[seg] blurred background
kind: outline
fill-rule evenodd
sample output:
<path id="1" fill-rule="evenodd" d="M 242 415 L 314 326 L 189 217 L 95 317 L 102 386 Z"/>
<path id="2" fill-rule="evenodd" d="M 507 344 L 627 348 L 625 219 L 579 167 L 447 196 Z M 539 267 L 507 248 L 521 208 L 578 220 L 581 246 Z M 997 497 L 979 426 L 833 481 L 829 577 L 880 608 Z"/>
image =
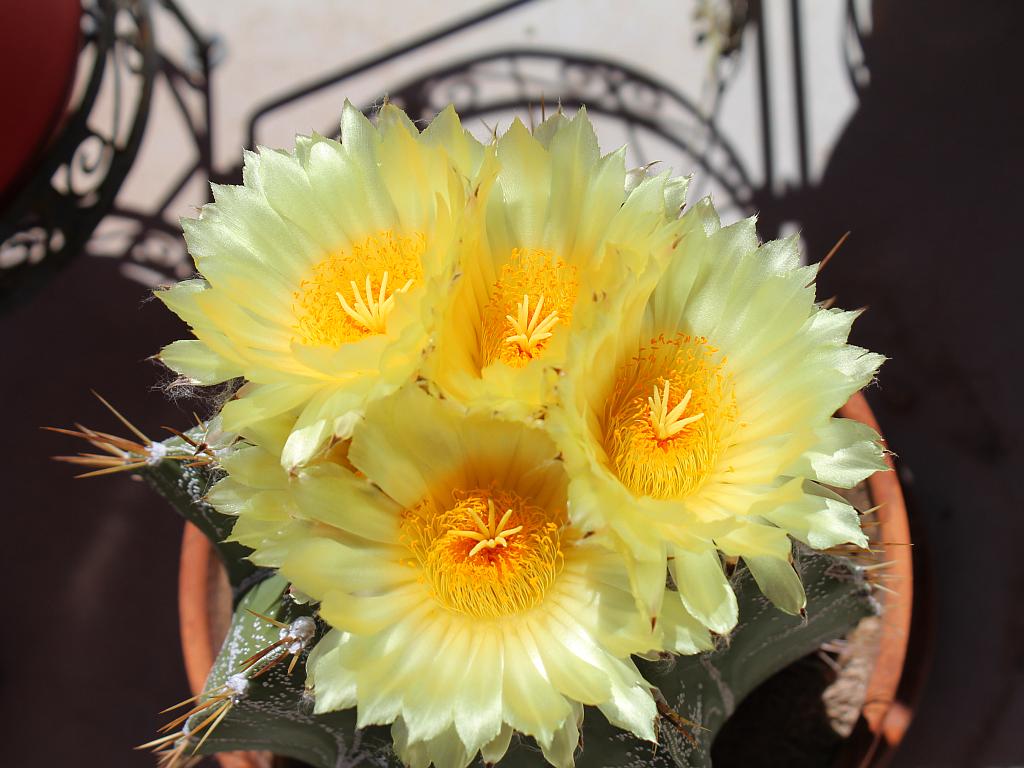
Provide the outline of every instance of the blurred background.
<path id="1" fill-rule="evenodd" d="M 568 111 L 587 105 L 606 152 L 628 141 L 633 166 L 654 162 L 695 177 L 689 199 L 710 193 L 726 221 L 757 212 L 763 239 L 800 232 L 808 261 L 819 261 L 848 230 L 852 233 L 819 279 L 820 294 L 847 308 L 868 307 L 851 340 L 891 357 L 867 397 L 898 460 L 915 541 L 914 621 L 900 697 L 914 717 L 890 763 L 899 766 L 1024 766 L 1024 516 L 1020 478 L 1024 418 L 1015 397 L 1021 379 L 1024 324 L 1017 315 L 1022 271 L 1018 220 L 1024 205 L 1020 47 L 1024 4 L 1010 0 L 651 0 L 631 3 L 572 0 L 385 2 L 250 0 L 0 0 L 0 326 L 4 353 L 0 395 L 6 411 L 2 556 L 8 627 L 0 641 L 0 763 L 12 766 L 145 766 L 153 760 L 129 750 L 155 730 L 157 710 L 186 696 L 177 620 L 177 566 L 182 524 L 146 486 L 121 477 L 79 481 L 46 457 L 78 448 L 38 427 L 80 422 L 102 429 L 117 426 L 88 390 L 94 387 L 151 435 L 190 424 L 195 402 L 169 400 L 160 389 L 169 377 L 147 358 L 187 329 L 149 298 L 152 289 L 192 274 L 177 222 L 209 199 L 209 182 L 238 183 L 243 147 L 292 145 L 295 132 L 334 134 L 344 98 L 370 111 L 386 96 L 423 120 L 451 101 L 480 138 L 518 115 L 528 122 L 561 103 Z"/>

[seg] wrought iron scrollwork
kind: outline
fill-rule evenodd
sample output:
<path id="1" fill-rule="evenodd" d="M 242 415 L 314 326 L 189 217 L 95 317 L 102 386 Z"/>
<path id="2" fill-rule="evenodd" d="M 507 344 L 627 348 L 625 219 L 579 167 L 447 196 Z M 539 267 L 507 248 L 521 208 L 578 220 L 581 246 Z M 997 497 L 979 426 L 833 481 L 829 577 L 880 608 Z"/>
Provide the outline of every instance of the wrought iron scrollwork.
<path id="1" fill-rule="evenodd" d="M 751 20 L 759 18 L 747 0 L 727 0 L 725 19 L 711 18 L 715 42 L 715 88 L 708 105 L 703 109 L 673 86 L 629 66 L 600 57 L 539 48 L 509 49 L 477 55 L 445 65 L 388 90 L 388 97 L 416 119 L 427 120 L 451 102 L 465 119 L 525 115 L 532 109 L 539 112 L 543 103 L 571 108 L 586 105 L 591 114 L 619 123 L 637 164 L 666 156 L 665 149 L 683 161 L 679 169 L 698 169 L 696 194 L 713 189 L 720 208 L 748 211 L 757 205 L 757 192 L 737 152 L 715 126 L 722 94 L 730 81 L 719 64 L 731 62 L 739 53 L 743 30 Z M 249 145 L 256 145 L 261 121 L 299 101 L 345 82 L 399 57 L 526 5 L 531 0 L 513 0 L 419 38 L 400 47 L 299 87 L 257 108 L 249 122 Z M 229 176 L 239 180 L 242 170 L 236 167 Z M 336 122 L 324 134 L 337 135 Z M 658 152 L 645 151 L 648 144 Z"/>
<path id="2" fill-rule="evenodd" d="M 869 43 L 869 20 L 865 18 L 864 9 L 860 7 L 856 0 L 847 0 L 846 6 L 845 23 L 843 34 L 843 49 L 845 65 L 850 84 L 860 98 L 870 83 L 870 74 L 867 64 L 867 50 Z"/>
<path id="3" fill-rule="evenodd" d="M 0 301 L 21 293 L 80 251 L 119 258 L 122 271 L 147 285 L 177 281 L 193 271 L 173 212 L 196 180 L 240 183 L 240 165 L 219 173 L 212 165 L 210 76 L 216 49 L 214 40 L 197 31 L 173 0 L 82 0 L 84 41 L 81 62 L 91 62 L 89 74 L 63 130 L 31 183 L 5 212 L 0 223 Z M 697 171 L 690 199 L 713 191 L 717 207 L 729 216 L 760 210 L 762 230 L 774 234 L 787 208 L 776 186 L 763 5 L 759 0 L 703 0 L 698 19 L 713 73 L 706 94 L 691 98 L 665 80 L 608 58 L 553 49 L 519 48 L 491 51 L 446 64 L 382 91 L 415 119 L 426 120 L 452 102 L 466 121 L 506 122 L 513 115 L 536 120 L 542 107 L 575 109 L 585 104 L 593 117 L 605 123 L 601 134 L 629 144 L 633 163 L 672 158 L 677 171 Z M 144 205 L 115 198 L 138 149 L 155 86 L 167 89 L 195 152 L 176 175 L 166 180 L 155 202 Z M 254 147 L 262 122 L 303 100 L 372 72 L 382 65 L 530 4 L 533 0 L 507 0 L 385 52 L 296 87 L 257 107 L 248 121 L 248 144 Z M 743 56 L 753 55 L 760 103 L 760 166 L 755 181 L 736 148 L 718 128 L 722 99 Z M 848 0 L 844 33 L 848 72 L 858 93 L 866 84 L 862 53 L 866 25 L 856 0 Z M 165 16 L 183 32 L 187 50 L 173 55 L 154 44 L 154 14 L 162 26 Z M 806 186 L 807 143 L 802 83 L 796 82 L 802 190 Z M 801 68 L 798 2 L 790 0 L 794 67 Z M 332 114 L 326 135 L 337 135 L 336 114 Z"/>
<path id="4" fill-rule="evenodd" d="M 182 151 L 182 157 L 192 157 L 167 180 L 154 180 L 153 201 L 146 205 L 123 199 L 117 201 L 102 226 L 87 245 L 87 252 L 96 255 L 121 257 L 121 271 L 129 277 L 151 287 L 175 282 L 193 274 L 193 267 L 182 237 L 175 204 L 195 179 L 200 180 L 207 199 L 192 202 L 200 204 L 209 200 L 209 181 L 221 181 L 213 168 L 210 77 L 219 49 L 217 39 L 201 33 L 173 0 L 161 0 L 160 5 L 165 12 L 158 15 L 155 26 L 158 32 L 174 24 L 187 43 L 183 49 L 170 51 L 158 43 L 155 50 L 155 87 L 169 96 L 177 117 L 176 124 L 182 126 L 185 134 L 183 142 L 192 152 Z"/>
<path id="5" fill-rule="evenodd" d="M 634 153 L 633 160 L 638 166 L 665 155 L 663 151 L 648 153 L 644 146 L 651 144 L 664 151 L 666 144 L 685 160 L 681 167 L 699 169 L 700 183 L 715 190 L 721 208 L 749 209 L 754 188 L 737 152 L 696 104 L 672 85 L 623 64 L 592 56 L 539 48 L 507 49 L 458 60 L 388 90 L 389 100 L 406 110 L 414 120 L 428 120 L 449 103 L 454 104 L 465 122 L 478 118 L 486 120 L 540 113 L 542 103 L 553 109 L 558 105 L 572 109 L 585 105 L 591 114 L 620 123 Z M 262 109 L 252 126 L 254 136 L 261 118 L 274 113 Z M 323 132 L 327 135 L 337 135 L 336 124 Z M 322 87 L 337 85 L 346 74 Z"/>
<path id="6" fill-rule="evenodd" d="M 34 172 L 3 213 L 0 223 L 0 300 L 7 302 L 20 297 L 79 252 L 101 219 L 109 211 L 137 153 L 148 117 L 155 67 L 153 40 L 148 1 L 142 0 L 83 0 L 81 66 L 90 68 L 78 82 L 83 83 L 59 133 L 44 154 Z"/>
<path id="7" fill-rule="evenodd" d="M 389 99 L 407 110 L 413 117 L 427 119 L 450 102 L 455 104 L 464 120 L 539 111 L 542 103 L 574 109 L 585 105 L 590 113 L 619 123 L 628 136 L 637 166 L 664 157 L 665 144 L 683 156 L 686 168 L 698 169 L 701 183 L 715 189 L 722 207 L 748 208 L 751 204 L 753 189 L 750 178 L 737 152 L 700 107 L 673 86 L 626 65 L 594 57 L 533 48 L 504 50 L 460 61 L 404 84 L 389 92 Z M 659 146 L 657 155 L 645 148 L 652 144 Z"/>

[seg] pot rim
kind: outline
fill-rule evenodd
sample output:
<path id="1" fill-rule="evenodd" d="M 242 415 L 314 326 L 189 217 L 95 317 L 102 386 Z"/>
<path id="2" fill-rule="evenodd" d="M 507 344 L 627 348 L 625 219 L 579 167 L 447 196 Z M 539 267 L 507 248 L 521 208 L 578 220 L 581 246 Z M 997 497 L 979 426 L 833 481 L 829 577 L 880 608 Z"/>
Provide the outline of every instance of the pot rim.
<path id="1" fill-rule="evenodd" d="M 878 541 L 872 543 L 881 549 L 881 561 L 890 563 L 885 572 L 896 586 L 891 590 L 876 590 L 875 595 L 883 607 L 880 650 L 867 685 L 865 700 L 861 712 L 872 737 L 860 765 L 883 764 L 901 741 L 913 717 L 912 705 L 897 694 L 906 664 L 913 612 L 914 586 L 912 543 L 908 513 L 902 488 L 888 445 L 875 416 L 862 392 L 856 392 L 839 411 L 839 416 L 858 421 L 872 428 L 881 436 L 889 471 L 877 471 L 866 480 L 879 524 Z"/>

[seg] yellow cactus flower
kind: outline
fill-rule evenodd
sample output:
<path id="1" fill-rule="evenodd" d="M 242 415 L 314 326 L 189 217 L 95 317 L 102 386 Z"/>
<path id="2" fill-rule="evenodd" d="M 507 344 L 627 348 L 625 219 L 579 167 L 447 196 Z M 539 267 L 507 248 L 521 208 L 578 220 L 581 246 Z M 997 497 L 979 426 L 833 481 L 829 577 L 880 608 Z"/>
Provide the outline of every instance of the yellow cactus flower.
<path id="1" fill-rule="evenodd" d="M 679 220 L 678 247 L 632 290 L 623 292 L 616 309 L 580 340 L 557 385 L 559 406 L 549 411 L 549 423 L 563 452 L 571 481 L 569 496 L 573 522 L 584 527 L 608 527 L 629 565 L 636 593 L 652 616 L 675 622 L 683 611 L 714 632 L 727 633 L 737 622 L 737 606 L 721 557 L 742 559 L 767 597 L 785 611 L 801 612 L 806 598 L 791 558 L 791 536 L 819 550 L 843 543 L 866 545 L 856 510 L 821 484 L 847 488 L 885 466 L 877 434 L 859 423 L 832 417 L 851 395 L 871 381 L 883 357 L 845 343 L 856 313 L 822 308 L 814 300 L 815 267 L 801 267 L 796 238 L 759 245 L 753 218 L 722 228 L 710 201 L 704 200 Z M 679 592 L 664 602 L 666 565 Z"/>
<path id="2" fill-rule="evenodd" d="M 189 249 L 202 276 L 156 294 L 191 326 L 197 339 L 172 343 L 158 355 L 166 365 L 198 384 L 212 384 L 242 376 L 248 384 L 223 410 L 225 427 L 233 432 L 280 413 L 295 413 L 295 424 L 281 456 L 284 465 L 291 468 L 308 460 L 332 437 L 346 437 L 367 402 L 386 395 L 412 377 L 429 343 L 433 303 L 444 298 L 453 275 L 460 221 L 475 199 L 471 187 L 485 155 L 484 148 L 463 129 L 453 109 L 446 109 L 421 133 L 397 107 L 383 107 L 376 127 L 349 103 L 343 110 L 341 143 L 321 136 L 299 137 L 294 153 L 262 149 L 246 155 L 242 186 L 214 186 L 215 202 L 204 207 L 199 218 L 182 222 Z"/>
<path id="3" fill-rule="evenodd" d="M 575 334 L 606 307 L 610 289 L 631 272 L 642 272 L 652 253 L 667 250 L 673 234 L 668 224 L 677 219 L 687 183 L 684 179 L 670 180 L 668 174 L 647 179 L 628 176 L 624 164 L 625 148 L 602 157 L 593 127 L 583 108 L 570 120 L 558 113 L 531 132 L 517 119 L 495 144 L 499 172 L 474 235 L 467 233 L 462 250 L 460 279 L 445 312 L 441 332 L 427 373 L 441 388 L 469 405 L 481 404 L 515 417 L 530 417 L 547 403 L 547 372 L 562 365 Z"/>
<path id="4" fill-rule="evenodd" d="M 295 587 L 320 602 L 319 614 L 334 628 L 313 651 L 306 666 L 320 712 L 356 707 L 359 726 L 391 723 L 398 755 L 412 767 L 463 768 L 480 752 L 488 764 L 501 759 L 515 730 L 534 738 L 551 765 L 572 766 L 584 704 L 597 707 L 613 724 L 653 741 L 657 705 L 629 655 L 653 649 L 650 621 L 638 610 L 621 557 L 566 517 L 567 476 L 554 442 L 543 432 L 519 422 L 472 413 L 412 386 L 370 405 L 352 437 L 290 478 L 273 458 L 284 429 L 265 431 L 266 446 L 245 448 L 224 460 L 228 476 L 209 495 L 219 510 L 239 516 L 232 537 L 255 548 L 254 561 L 278 568 Z M 679 631 L 656 639 L 678 649 L 691 641 Z"/>

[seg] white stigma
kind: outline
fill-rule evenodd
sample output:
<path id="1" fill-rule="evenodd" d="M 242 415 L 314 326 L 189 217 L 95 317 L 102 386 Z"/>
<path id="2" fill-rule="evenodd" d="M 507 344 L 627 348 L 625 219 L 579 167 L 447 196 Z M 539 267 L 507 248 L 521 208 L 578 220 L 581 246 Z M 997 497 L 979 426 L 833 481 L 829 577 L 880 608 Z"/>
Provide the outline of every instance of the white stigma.
<path id="1" fill-rule="evenodd" d="M 666 440 L 680 433 L 690 424 L 700 420 L 704 416 L 703 412 L 683 418 L 683 414 L 692 396 L 692 389 L 688 390 L 674 408 L 668 409 L 670 389 L 670 384 L 668 380 L 664 380 L 664 388 L 661 392 L 655 384 L 653 391 L 653 396 L 648 398 L 650 422 L 654 430 L 655 436 L 658 440 Z"/>
<path id="2" fill-rule="evenodd" d="M 552 336 L 551 330 L 558 321 L 558 311 L 553 311 L 541 319 L 541 312 L 544 302 L 544 295 L 540 296 L 532 314 L 529 311 L 529 296 L 524 294 L 522 303 L 518 305 L 517 317 L 505 315 L 514 332 L 504 340 L 517 345 L 522 353 L 532 355 L 536 350 L 540 343 Z"/>
<path id="3" fill-rule="evenodd" d="M 365 296 L 353 279 L 350 283 L 353 295 L 353 304 L 349 302 L 341 292 L 336 293 L 343 309 L 352 320 L 371 333 L 384 333 L 386 329 L 386 318 L 394 307 L 396 294 L 408 292 L 414 282 L 411 278 L 400 288 L 387 295 L 387 286 L 390 272 L 384 270 L 379 290 L 375 296 L 372 289 L 371 278 L 368 273 L 365 280 Z"/>
<path id="4" fill-rule="evenodd" d="M 493 500 L 488 499 L 488 519 L 486 524 L 482 519 L 473 509 L 468 509 L 478 526 L 478 530 L 474 531 L 462 530 L 452 530 L 447 535 L 468 538 L 477 542 L 469 552 L 469 557 L 473 557 L 482 550 L 508 546 L 507 537 L 518 533 L 523 529 L 522 525 L 509 528 L 504 528 L 514 511 L 510 508 L 505 511 L 500 520 L 496 522 L 496 511 Z"/>

